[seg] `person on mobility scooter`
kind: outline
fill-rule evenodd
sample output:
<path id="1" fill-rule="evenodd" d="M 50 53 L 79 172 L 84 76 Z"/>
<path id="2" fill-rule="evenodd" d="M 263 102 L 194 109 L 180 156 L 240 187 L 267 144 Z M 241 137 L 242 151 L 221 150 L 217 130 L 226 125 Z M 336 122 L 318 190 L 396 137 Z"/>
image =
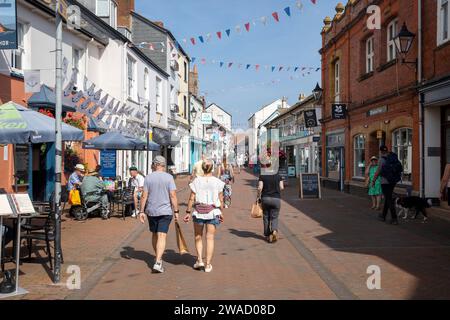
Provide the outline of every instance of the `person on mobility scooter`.
<path id="1" fill-rule="evenodd" d="M 74 216 L 77 220 L 83 220 L 87 219 L 90 214 L 97 211 L 104 220 L 109 219 L 110 214 L 109 211 L 109 204 L 107 195 L 104 183 L 100 180 L 98 171 L 94 171 L 89 173 L 89 175 L 84 178 L 80 188 L 81 194 L 81 206 L 79 206 L 72 211 Z"/>

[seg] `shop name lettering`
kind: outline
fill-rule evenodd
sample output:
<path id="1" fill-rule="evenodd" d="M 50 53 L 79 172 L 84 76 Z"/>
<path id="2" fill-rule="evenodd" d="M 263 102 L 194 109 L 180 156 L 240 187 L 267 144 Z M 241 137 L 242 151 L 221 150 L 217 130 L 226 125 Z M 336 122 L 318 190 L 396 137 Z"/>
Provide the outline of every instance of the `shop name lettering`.
<path id="1" fill-rule="evenodd" d="M 0 122 L 0 129 L 24 129 L 28 126 L 27 125 L 26 123 L 10 123 Z"/>
<path id="2" fill-rule="evenodd" d="M 0 41 L 0 46 L 9 46 L 9 41 L 7 40 L 3 40 L 5 41 Z"/>

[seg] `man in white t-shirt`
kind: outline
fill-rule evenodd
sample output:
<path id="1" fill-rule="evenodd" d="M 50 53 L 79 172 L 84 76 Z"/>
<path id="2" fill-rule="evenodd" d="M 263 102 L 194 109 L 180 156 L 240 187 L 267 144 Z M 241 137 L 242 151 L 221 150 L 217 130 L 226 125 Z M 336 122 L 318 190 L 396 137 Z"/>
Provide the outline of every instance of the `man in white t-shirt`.
<path id="1" fill-rule="evenodd" d="M 144 184 L 145 178 L 142 174 L 139 173 L 137 167 L 133 166 L 129 168 L 129 169 L 131 177 L 130 180 L 131 180 L 130 185 L 135 188 L 134 189 L 134 208 L 132 216 L 133 218 L 137 218 L 137 217 L 139 213 L 139 202 L 144 188 Z"/>

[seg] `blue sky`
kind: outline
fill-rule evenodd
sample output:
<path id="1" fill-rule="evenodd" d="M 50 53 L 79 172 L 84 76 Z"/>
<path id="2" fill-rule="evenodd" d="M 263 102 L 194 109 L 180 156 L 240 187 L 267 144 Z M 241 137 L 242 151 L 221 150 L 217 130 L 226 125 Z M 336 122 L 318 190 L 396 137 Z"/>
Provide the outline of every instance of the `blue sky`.
<path id="1" fill-rule="evenodd" d="M 313 5 L 310 0 L 301 0 L 304 8 L 300 11 L 296 6 L 296 0 L 136 0 L 136 11 L 152 20 L 163 21 L 191 57 L 195 57 L 199 70 L 200 90 L 207 93 L 207 103 L 216 103 L 232 114 L 234 127 L 245 127 L 249 116 L 263 106 L 285 95 L 291 105 L 296 102 L 300 93 L 310 94 L 316 83 L 320 81 L 320 72 L 312 71 L 310 75 L 301 76 L 301 72 L 278 72 L 278 66 L 293 67 L 320 67 L 320 56 L 318 52 L 321 46 L 320 32 L 323 25 L 323 18 L 328 15 L 333 16 L 338 1 L 330 0 L 317 0 L 317 4 Z M 205 36 L 209 33 L 213 34 L 209 43 L 201 44 L 197 36 Z M 271 14 L 275 11 L 279 12 L 280 22 L 276 23 Z M 287 6 L 291 6 L 291 17 L 286 16 L 284 10 Z M 266 26 L 259 20 L 263 15 L 268 17 Z M 251 23 L 250 32 L 246 31 L 244 25 L 247 21 Z M 216 31 L 222 31 L 222 40 L 217 40 Z M 242 27 L 241 33 L 237 34 L 235 28 L 238 24 Z M 226 37 L 225 29 L 231 29 L 231 37 Z M 189 40 L 192 36 L 196 38 L 195 47 Z M 261 65 L 260 70 L 255 72 L 255 64 Z M 234 62 L 233 68 L 228 68 L 228 62 Z M 276 72 L 271 72 L 271 66 L 277 66 Z M 253 64 L 250 69 L 246 71 L 246 64 Z M 226 63 L 223 67 L 218 67 L 221 61 Z M 206 60 L 205 64 L 200 63 L 202 58 Z M 188 39 L 188 43 L 183 43 L 182 39 Z M 266 71 L 265 65 L 270 66 Z M 238 68 L 240 62 L 242 67 Z"/>

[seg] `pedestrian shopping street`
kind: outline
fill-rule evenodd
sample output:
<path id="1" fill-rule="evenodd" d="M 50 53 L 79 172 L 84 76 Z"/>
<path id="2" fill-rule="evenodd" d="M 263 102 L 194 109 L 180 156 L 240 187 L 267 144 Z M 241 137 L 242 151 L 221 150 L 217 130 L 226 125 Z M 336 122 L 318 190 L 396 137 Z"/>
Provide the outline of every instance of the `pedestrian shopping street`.
<path id="1" fill-rule="evenodd" d="M 21 267 L 21 285 L 31 293 L 18 299 L 201 299 L 440 299 L 448 299 L 450 246 L 449 222 L 431 213 L 427 224 L 419 220 L 401 220 L 399 227 L 379 222 L 366 199 L 325 189 L 323 200 L 299 200 L 295 180 L 291 180 L 283 195 L 281 214 L 280 239 L 275 245 L 266 243 L 262 235 L 262 220 L 250 218 L 251 201 L 255 198 L 256 177 L 243 171 L 237 176 L 233 189 L 232 206 L 225 213 L 225 223 L 218 228 L 215 255 L 213 261 L 214 271 L 209 274 L 191 269 L 195 261 L 192 224 L 181 224 L 191 254 L 179 255 L 172 223 L 169 233 L 166 253 L 163 258 L 166 270 L 165 274 L 153 274 L 151 270 L 154 260 L 148 227 L 129 217 L 124 221 L 118 216 L 106 221 L 96 218 L 83 222 L 77 222 L 65 217 L 63 224 L 64 271 L 71 265 L 80 265 L 82 281 L 80 290 L 68 290 L 65 285 L 68 274 L 63 273 L 61 284 L 53 285 L 49 271 L 37 260 L 34 264 L 24 263 Z M 381 290 L 368 290 L 366 283 L 368 278 L 367 267 L 377 265 L 381 270 Z M 187 177 L 179 177 L 177 181 L 181 213 L 183 217 L 188 195 Z"/>

